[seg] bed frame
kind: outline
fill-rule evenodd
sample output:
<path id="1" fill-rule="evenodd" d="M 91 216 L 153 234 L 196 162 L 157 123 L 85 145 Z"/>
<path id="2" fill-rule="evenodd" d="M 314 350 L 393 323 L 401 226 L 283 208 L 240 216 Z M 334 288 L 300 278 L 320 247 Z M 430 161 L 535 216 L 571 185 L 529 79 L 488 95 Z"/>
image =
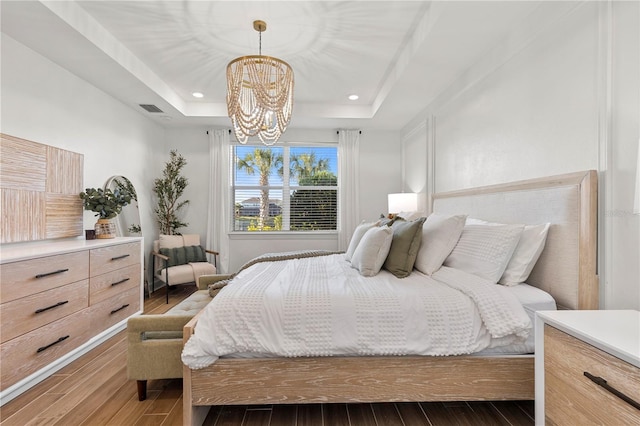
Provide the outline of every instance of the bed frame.
<path id="1" fill-rule="evenodd" d="M 534 355 L 514 356 L 463 356 L 441 357 L 412 356 L 394 357 L 330 357 L 239 359 L 220 359 L 206 369 L 194 370 L 184 367 L 183 394 L 184 412 L 183 425 L 202 425 L 211 405 L 438 401 L 521 400 L 534 399 Z M 473 217 L 497 222 L 535 224 L 552 223 L 543 253 L 527 282 L 553 295 L 561 309 L 598 309 L 598 279 L 596 269 L 597 221 L 597 175 L 594 170 L 563 175 L 436 194 L 432 198 L 432 212 L 455 214 L 463 213 Z M 196 331 L 198 315 L 184 327 L 184 342 Z"/>

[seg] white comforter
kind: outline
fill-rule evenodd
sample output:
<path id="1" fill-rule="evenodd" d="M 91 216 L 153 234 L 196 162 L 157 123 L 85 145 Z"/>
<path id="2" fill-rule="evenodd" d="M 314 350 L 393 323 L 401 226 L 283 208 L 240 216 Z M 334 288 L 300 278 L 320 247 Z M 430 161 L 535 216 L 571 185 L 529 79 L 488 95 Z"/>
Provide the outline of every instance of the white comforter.
<path id="1" fill-rule="evenodd" d="M 344 355 L 456 355 L 476 352 L 484 349 L 524 341 L 531 330 L 531 322 L 518 300 L 504 288 L 458 270 L 444 267 L 430 278 L 415 271 L 408 278 L 398 279 L 384 270 L 374 277 L 363 277 L 344 260 L 344 254 L 255 264 L 239 273 L 207 306 L 198 321 L 195 335 L 190 338 L 182 353 L 182 361 L 193 370 L 206 367 L 222 356 L 240 353 L 253 353 L 289 357 Z"/>

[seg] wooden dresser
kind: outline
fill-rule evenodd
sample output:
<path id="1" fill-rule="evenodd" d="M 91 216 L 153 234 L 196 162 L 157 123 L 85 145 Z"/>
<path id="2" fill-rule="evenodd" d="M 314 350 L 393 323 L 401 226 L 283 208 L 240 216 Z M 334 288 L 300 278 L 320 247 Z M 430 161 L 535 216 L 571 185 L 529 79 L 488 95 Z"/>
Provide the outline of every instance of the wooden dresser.
<path id="1" fill-rule="evenodd" d="M 536 424 L 563 425 L 578 424 L 582 425 L 597 424 L 611 425 L 640 424 L 640 312 L 631 310 L 620 311 L 604 310 L 600 311 L 545 311 L 536 313 L 536 369 L 535 373 L 536 389 Z"/>
<path id="2" fill-rule="evenodd" d="M 2 405 L 126 327 L 126 321 L 130 316 L 142 312 L 143 302 L 142 238 L 116 238 L 97 240 L 74 239 L 3 245 L 0 250 L 0 396 Z"/>

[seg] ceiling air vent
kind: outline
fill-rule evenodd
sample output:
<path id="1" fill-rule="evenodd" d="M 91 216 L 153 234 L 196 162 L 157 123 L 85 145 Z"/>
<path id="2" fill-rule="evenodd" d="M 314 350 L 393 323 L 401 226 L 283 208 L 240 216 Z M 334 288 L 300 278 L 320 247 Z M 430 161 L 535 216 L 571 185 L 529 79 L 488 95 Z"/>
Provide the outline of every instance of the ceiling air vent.
<path id="1" fill-rule="evenodd" d="M 140 104 L 140 106 L 148 112 L 153 113 L 163 113 L 163 111 L 159 108 L 157 106 L 149 104 Z"/>

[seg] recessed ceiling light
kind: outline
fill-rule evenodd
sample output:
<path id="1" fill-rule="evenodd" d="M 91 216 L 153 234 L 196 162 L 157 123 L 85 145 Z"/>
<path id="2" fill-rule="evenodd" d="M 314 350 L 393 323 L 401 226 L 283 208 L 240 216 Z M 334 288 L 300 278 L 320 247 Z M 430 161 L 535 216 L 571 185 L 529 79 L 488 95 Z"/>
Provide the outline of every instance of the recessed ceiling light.
<path id="1" fill-rule="evenodd" d="M 356 94 L 352 94 L 348 96 L 348 99 L 354 101 L 359 99 L 359 96 Z"/>
<path id="2" fill-rule="evenodd" d="M 197 98 L 202 98 L 204 97 L 203 93 L 199 92 L 193 92 L 192 95 L 193 96 Z"/>

